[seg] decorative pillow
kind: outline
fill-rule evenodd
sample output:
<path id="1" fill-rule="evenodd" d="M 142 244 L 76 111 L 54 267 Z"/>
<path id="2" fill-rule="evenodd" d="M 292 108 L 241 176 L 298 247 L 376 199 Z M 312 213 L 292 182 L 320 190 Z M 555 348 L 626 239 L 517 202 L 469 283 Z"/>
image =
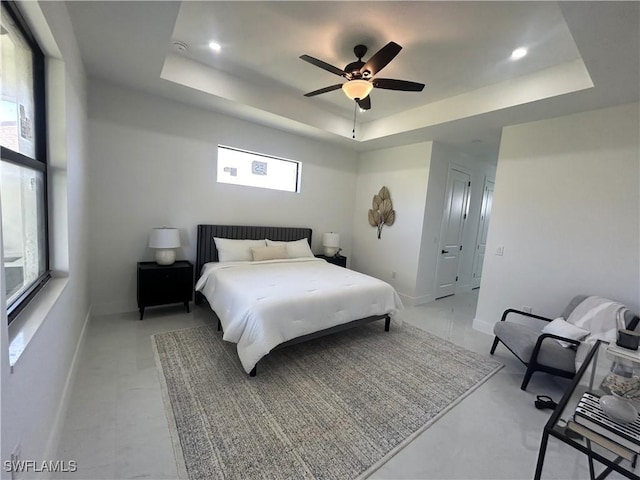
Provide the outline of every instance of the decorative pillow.
<path id="1" fill-rule="evenodd" d="M 564 317 L 558 317 L 551 322 L 542 329 L 542 333 L 548 333 L 575 340 L 580 340 L 587 336 L 590 332 L 565 321 Z M 556 339 L 559 344 L 566 348 L 573 346 L 572 344 Z"/>
<path id="2" fill-rule="evenodd" d="M 267 246 L 286 245 L 287 252 L 288 258 L 295 258 L 314 257 L 314 255 L 310 248 L 308 241 L 306 239 L 302 239 L 288 242 L 274 241 L 266 239 Z"/>
<path id="3" fill-rule="evenodd" d="M 284 245 L 279 245 L 275 246 L 270 246 L 252 247 L 251 249 L 254 261 L 260 261 L 278 259 L 284 259 L 288 258 L 287 253 L 287 247 Z"/>
<path id="4" fill-rule="evenodd" d="M 218 252 L 218 257 L 220 262 L 235 261 L 252 261 L 253 259 L 251 248 L 256 247 L 266 246 L 265 240 L 245 240 L 221 238 L 213 238 Z"/>

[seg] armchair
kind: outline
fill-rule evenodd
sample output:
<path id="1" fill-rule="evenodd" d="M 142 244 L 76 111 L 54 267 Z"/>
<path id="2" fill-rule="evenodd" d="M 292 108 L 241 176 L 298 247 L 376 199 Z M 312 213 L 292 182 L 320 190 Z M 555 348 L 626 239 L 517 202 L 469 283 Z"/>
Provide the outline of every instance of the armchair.
<path id="1" fill-rule="evenodd" d="M 500 322 L 496 323 L 494 327 L 495 337 L 490 352 L 493 355 L 499 343 L 503 343 L 527 368 L 521 387 L 522 391 L 526 389 L 533 373 L 539 371 L 566 378 L 573 378 L 576 372 L 575 365 L 577 346 L 582 342 L 549 333 L 543 333 L 542 330 L 552 319 L 514 309 L 506 309 L 503 314 Z M 586 299 L 587 295 L 578 295 L 573 298 L 561 314 L 563 318 L 567 319 L 575 308 Z M 640 319 L 627 310 L 624 317 L 625 325 L 629 330 L 634 330 Z M 560 340 L 569 344 L 569 348 L 564 347 L 555 340 Z M 514 322 L 508 319 L 513 318 Z"/>

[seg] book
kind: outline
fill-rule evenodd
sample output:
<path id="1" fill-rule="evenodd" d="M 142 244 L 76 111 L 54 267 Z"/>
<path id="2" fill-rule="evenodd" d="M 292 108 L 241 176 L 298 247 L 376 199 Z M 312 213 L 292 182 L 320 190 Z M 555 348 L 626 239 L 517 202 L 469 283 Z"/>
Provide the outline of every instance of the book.
<path id="1" fill-rule="evenodd" d="M 607 438 L 636 453 L 640 453 L 640 417 L 633 422 L 626 424 L 622 424 L 615 421 L 606 415 L 600 406 L 599 401 L 600 397 L 594 394 L 588 392 L 583 395 L 576 408 L 574 416 L 574 422 L 588 428 L 598 434 Z"/>
<path id="2" fill-rule="evenodd" d="M 637 454 L 613 441 L 606 438 L 589 429 L 586 427 L 569 420 L 567 423 L 567 428 L 577 433 L 586 439 L 591 441 L 612 452 L 619 457 L 623 458 L 631 462 L 633 462 Z"/>

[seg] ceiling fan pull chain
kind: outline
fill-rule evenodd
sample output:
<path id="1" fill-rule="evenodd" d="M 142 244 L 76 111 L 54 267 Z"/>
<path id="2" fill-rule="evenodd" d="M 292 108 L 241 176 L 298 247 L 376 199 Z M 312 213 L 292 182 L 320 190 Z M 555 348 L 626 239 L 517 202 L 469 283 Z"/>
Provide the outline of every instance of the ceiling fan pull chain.
<path id="1" fill-rule="evenodd" d="M 356 120 L 357 106 L 357 102 L 354 101 L 354 116 L 353 123 L 352 138 L 355 139 L 355 132 Z"/>

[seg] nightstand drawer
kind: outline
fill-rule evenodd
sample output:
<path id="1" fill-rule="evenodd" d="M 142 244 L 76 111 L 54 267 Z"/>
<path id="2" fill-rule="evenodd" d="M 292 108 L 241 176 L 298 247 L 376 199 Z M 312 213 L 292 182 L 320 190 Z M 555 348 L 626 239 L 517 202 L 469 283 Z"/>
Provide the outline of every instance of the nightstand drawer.
<path id="1" fill-rule="evenodd" d="M 140 280 L 144 291 L 161 291 L 159 290 L 169 291 L 186 287 L 190 289 L 192 278 L 191 273 L 193 272 L 189 269 L 162 269 L 164 270 L 150 271 L 141 271 Z"/>

